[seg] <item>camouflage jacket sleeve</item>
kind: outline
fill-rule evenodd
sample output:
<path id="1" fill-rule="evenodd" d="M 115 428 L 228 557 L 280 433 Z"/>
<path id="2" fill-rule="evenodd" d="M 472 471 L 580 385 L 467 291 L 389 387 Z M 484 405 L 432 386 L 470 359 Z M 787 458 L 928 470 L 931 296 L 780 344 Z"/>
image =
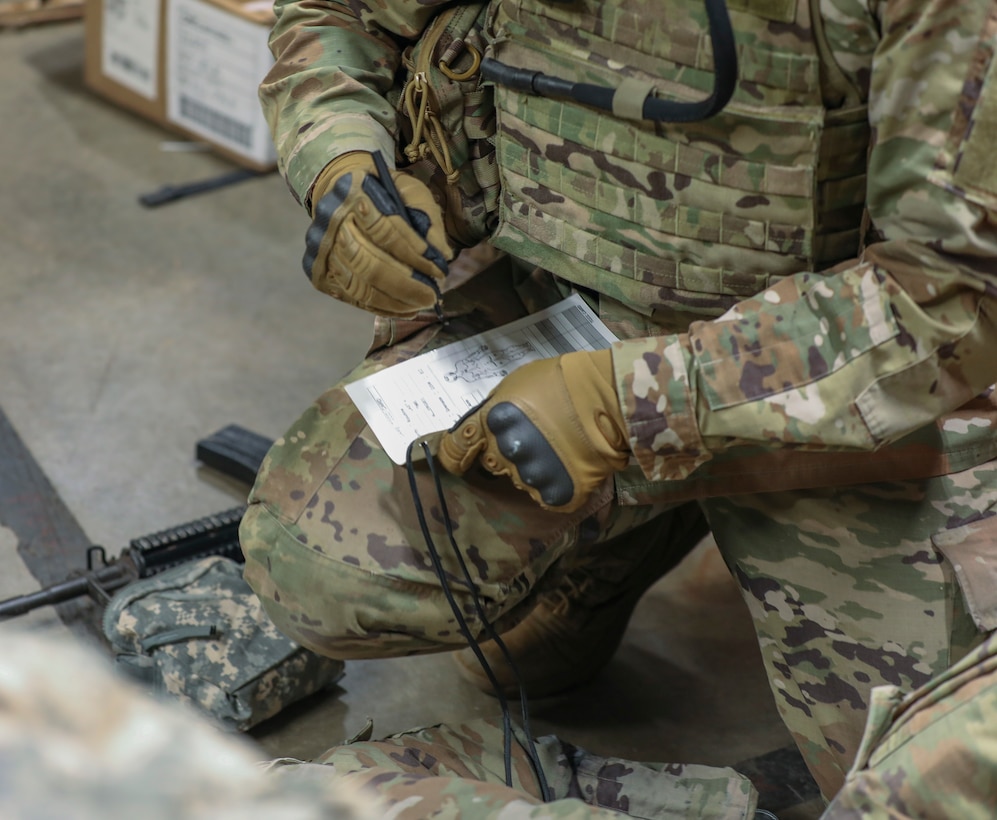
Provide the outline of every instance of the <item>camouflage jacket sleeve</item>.
<path id="1" fill-rule="evenodd" d="M 390 0 L 386 3 L 335 2 L 331 0 L 274 0 L 276 21 L 268 41 L 276 62 L 259 87 L 260 101 L 277 149 L 279 167 L 297 200 L 305 205 L 316 176 L 330 160 L 347 151 L 381 149 L 390 162 L 395 153 L 395 111 L 387 99 L 395 83 L 404 44 L 415 40 L 444 0 Z"/>
<path id="2" fill-rule="evenodd" d="M 870 155 L 868 205 L 878 240 L 857 259 L 826 272 L 799 274 L 740 304 L 715 321 L 693 323 L 685 334 L 619 342 L 613 350 L 618 386 L 633 450 L 647 479 L 683 479 L 717 453 L 741 444 L 835 450 L 874 449 L 940 418 L 991 385 L 997 376 L 997 327 L 997 166 L 991 161 L 997 149 L 997 2 L 981 0 L 950 6 L 892 0 L 881 5 L 883 34 L 873 62 L 869 107 L 875 142 Z"/>

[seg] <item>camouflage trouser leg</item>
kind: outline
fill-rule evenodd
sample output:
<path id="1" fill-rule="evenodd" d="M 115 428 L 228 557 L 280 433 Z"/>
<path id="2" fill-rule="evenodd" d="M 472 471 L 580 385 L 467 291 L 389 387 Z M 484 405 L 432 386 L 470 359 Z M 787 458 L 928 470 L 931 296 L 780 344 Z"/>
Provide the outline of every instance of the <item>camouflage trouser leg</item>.
<path id="1" fill-rule="evenodd" d="M 375 794 L 383 801 L 386 815 L 399 818 L 467 817 L 482 820 L 517 817 L 592 820 L 621 816 L 707 820 L 753 819 L 757 796 L 749 780 L 730 769 L 691 765 L 644 764 L 591 754 L 550 736 L 536 740 L 537 753 L 551 792 L 552 802 L 542 804 L 538 782 L 520 737 L 511 744 L 511 788 L 505 784 L 502 730 L 492 722 L 478 720 L 455 726 L 435 726 L 398 735 L 381 741 L 353 743 L 333 748 L 317 760 L 335 769 L 336 776 Z"/>
<path id="2" fill-rule="evenodd" d="M 720 549 L 739 583 L 753 617 L 769 679 L 781 713 L 827 798 L 837 792 L 857 754 L 873 687 L 892 684 L 906 693 L 924 684 L 965 655 L 997 626 L 997 585 L 994 570 L 997 547 L 997 465 L 991 464 L 940 478 L 815 491 L 784 492 L 708 501 L 704 504 Z"/>

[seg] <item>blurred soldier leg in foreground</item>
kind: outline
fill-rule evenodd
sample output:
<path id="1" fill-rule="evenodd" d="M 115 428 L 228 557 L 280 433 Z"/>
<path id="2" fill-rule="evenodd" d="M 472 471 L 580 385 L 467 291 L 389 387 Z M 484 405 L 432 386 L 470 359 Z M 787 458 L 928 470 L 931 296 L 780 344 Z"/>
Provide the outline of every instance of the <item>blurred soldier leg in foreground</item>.
<path id="1" fill-rule="evenodd" d="M 502 730 L 486 721 L 425 728 L 378 741 L 359 741 L 333 747 L 311 764 L 291 760 L 259 761 L 252 746 L 178 703 L 159 701 L 112 673 L 104 658 L 65 639 L 10 631 L 0 635 L 0 649 L 5 660 L 0 689 L 0 815 L 21 818 L 209 818 L 373 820 L 380 817 L 423 818 L 458 815 L 482 819 L 518 816 L 590 819 L 623 815 L 704 818 L 752 818 L 755 797 L 751 783 L 731 770 L 687 765 L 643 764 L 592 755 L 552 736 L 538 740 L 539 759 L 556 801 L 542 807 L 533 770 L 520 742 L 511 747 L 512 788 L 503 783 Z M 875 688 L 867 728 L 853 771 L 823 817 L 827 820 L 851 818 L 990 818 L 997 784 L 997 764 L 990 750 L 997 741 L 997 643 L 992 637 L 950 669 L 910 695 L 890 686 Z"/>
<path id="2" fill-rule="evenodd" d="M 198 712 L 172 700 L 157 700 L 139 687 L 114 674 L 106 658 L 69 640 L 35 632 L 23 634 L 8 626 L 0 636 L 0 653 L 4 659 L 0 680 L 0 816 L 24 819 L 59 818 L 119 820 L 142 817 L 151 820 L 233 817 L 260 820 L 278 818 L 372 820 L 383 815 L 375 799 L 350 784 L 330 784 L 325 770 L 320 777 L 301 775 L 293 781 L 263 773 L 255 748 L 242 738 L 221 730 Z"/>

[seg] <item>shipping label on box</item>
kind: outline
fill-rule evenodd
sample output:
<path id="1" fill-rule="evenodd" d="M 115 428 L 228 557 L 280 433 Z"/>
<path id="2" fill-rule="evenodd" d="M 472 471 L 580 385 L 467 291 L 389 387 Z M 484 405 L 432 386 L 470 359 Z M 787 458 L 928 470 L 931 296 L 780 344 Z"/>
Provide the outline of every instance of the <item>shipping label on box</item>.
<path id="1" fill-rule="evenodd" d="M 202 0 L 170 0 L 167 19 L 167 97 L 166 116 L 171 122 L 262 165 L 276 162 L 276 152 L 258 100 L 257 88 L 274 61 L 267 44 L 270 28 L 236 16 Z"/>
<path id="2" fill-rule="evenodd" d="M 103 35 L 101 45 L 101 71 L 111 80 L 150 100 L 155 100 L 158 92 L 159 38 L 160 0 L 103 0 Z"/>

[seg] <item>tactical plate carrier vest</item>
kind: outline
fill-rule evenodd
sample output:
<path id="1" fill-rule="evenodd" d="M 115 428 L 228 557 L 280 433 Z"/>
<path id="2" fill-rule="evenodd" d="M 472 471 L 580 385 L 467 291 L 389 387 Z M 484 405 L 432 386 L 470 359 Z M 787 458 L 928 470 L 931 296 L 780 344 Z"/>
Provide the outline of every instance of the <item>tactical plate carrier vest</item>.
<path id="1" fill-rule="evenodd" d="M 536 96 L 497 84 L 494 90 L 498 116 L 496 149 L 502 189 L 494 244 L 579 286 L 601 292 L 663 322 L 675 314 L 713 317 L 785 276 L 801 271 L 820 271 L 857 254 L 860 246 L 869 133 L 866 110 L 853 90 L 834 111 L 825 107 L 823 90 L 844 80 L 830 60 L 819 56 L 827 47 L 810 11 L 818 0 L 727 0 L 737 44 L 739 79 L 732 101 L 718 116 L 684 125 L 640 120 L 640 106 L 623 103 L 611 114 L 570 101 Z M 552 2 L 548 0 L 494 0 L 488 25 L 489 56 L 509 65 L 579 82 L 636 89 L 641 101 L 648 92 L 673 99 L 698 100 L 710 93 L 713 77 L 709 30 L 702 0 L 640 0 Z"/>

